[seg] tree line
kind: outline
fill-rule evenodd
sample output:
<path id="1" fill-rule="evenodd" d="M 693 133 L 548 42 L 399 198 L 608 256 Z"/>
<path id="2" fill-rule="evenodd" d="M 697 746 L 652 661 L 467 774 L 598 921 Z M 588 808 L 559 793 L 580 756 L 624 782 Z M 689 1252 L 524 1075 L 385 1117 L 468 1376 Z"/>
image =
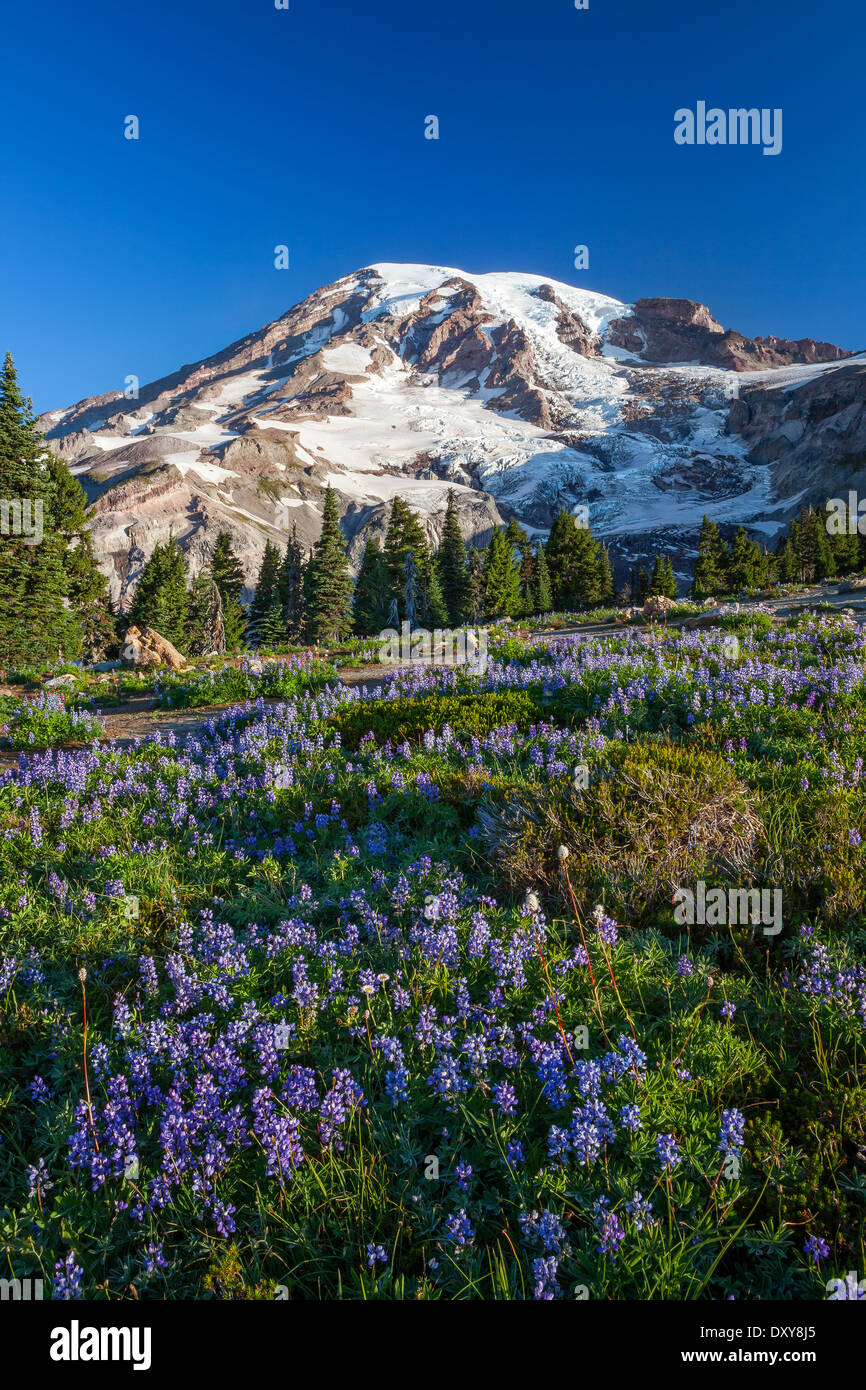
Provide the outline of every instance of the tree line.
<path id="1" fill-rule="evenodd" d="M 312 643 L 333 645 L 353 635 L 362 638 L 405 623 L 431 630 L 622 602 L 642 603 L 649 595 L 677 596 L 677 583 L 670 556 L 657 553 L 651 568 L 635 564 L 617 595 L 609 549 L 565 507 L 557 511 L 545 542 L 532 537 L 515 519 L 493 530 L 487 545 L 468 544 L 462 535 L 455 492 L 449 490 L 440 543 L 434 547 L 419 517 L 400 495 L 394 497 L 383 538 L 369 532 L 354 583 L 335 492 L 325 491 L 321 535 L 307 554 L 293 529 L 282 549 L 268 539 L 249 605 L 243 603 L 244 569 L 227 532 L 218 533 L 208 563 L 191 578 L 181 546 L 174 538 L 157 545 L 144 567 L 127 614 L 114 613 L 92 552 L 84 491 L 63 460 L 49 451 L 36 425 L 31 403 L 21 394 L 11 356 L 7 354 L 0 382 L 0 660 L 6 665 L 98 658 L 117 649 L 119 634 L 130 624 L 153 627 L 187 655 Z M 740 528 L 729 543 L 707 516 L 703 520 L 692 587 L 696 599 L 781 583 L 808 583 L 866 567 L 866 536 L 859 535 L 858 518 L 834 503 L 834 526 L 810 507 L 800 511 L 772 554 Z"/>
<path id="2" fill-rule="evenodd" d="M 773 554 L 750 538 L 743 527 L 739 528 L 730 543 L 723 538 L 716 523 L 705 516 L 702 525 L 691 593 L 699 599 L 750 589 L 768 588 L 775 584 L 809 584 L 853 573 L 866 567 L 866 536 L 859 533 L 859 515 L 849 510 L 848 504 L 828 499 L 823 513 L 809 507 L 802 509 L 779 539 Z"/>

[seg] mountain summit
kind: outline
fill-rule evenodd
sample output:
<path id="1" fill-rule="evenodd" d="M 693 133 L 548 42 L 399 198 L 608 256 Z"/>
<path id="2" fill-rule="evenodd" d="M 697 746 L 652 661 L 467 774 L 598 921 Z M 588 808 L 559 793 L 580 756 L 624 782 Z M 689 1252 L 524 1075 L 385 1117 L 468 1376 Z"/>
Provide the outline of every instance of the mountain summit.
<path id="1" fill-rule="evenodd" d="M 126 602 L 154 545 L 174 533 L 196 571 L 220 529 L 228 530 L 252 580 L 267 540 L 279 542 L 294 526 L 306 546 L 318 536 L 324 488 L 334 486 L 355 559 L 369 527 L 383 528 L 390 499 L 400 493 L 419 514 L 432 537 L 439 534 L 448 487 L 456 489 L 465 536 L 482 538 L 512 513 L 533 535 L 545 533 L 558 506 L 587 505 L 592 526 L 624 560 L 666 547 L 685 571 L 703 513 L 723 523 L 741 523 L 770 539 L 802 503 L 857 484 L 849 459 L 866 453 L 866 358 L 815 340 L 752 339 L 724 329 L 705 305 L 682 299 L 642 298 L 633 304 L 520 272 L 481 274 L 424 265 L 376 264 L 321 288 L 275 321 L 216 354 L 141 388 L 135 400 L 115 391 L 42 416 L 40 426 L 83 484 L 90 500 L 94 547 L 116 600 Z"/>

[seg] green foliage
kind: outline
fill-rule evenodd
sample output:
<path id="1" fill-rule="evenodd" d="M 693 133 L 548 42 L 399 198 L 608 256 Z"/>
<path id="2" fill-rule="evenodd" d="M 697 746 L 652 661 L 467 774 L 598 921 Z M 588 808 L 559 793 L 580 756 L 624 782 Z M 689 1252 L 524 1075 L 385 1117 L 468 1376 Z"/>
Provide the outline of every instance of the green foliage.
<path id="1" fill-rule="evenodd" d="M 352 588 L 345 542 L 340 525 L 336 495 L 330 485 L 326 490 L 323 509 L 322 532 L 315 546 L 307 568 L 305 584 L 308 640 L 319 643 L 333 643 L 347 636 L 351 629 L 350 607 Z"/>
<path id="2" fill-rule="evenodd" d="M 677 585 L 670 556 L 656 554 L 648 592 L 652 595 L 658 595 L 673 599 L 677 597 Z"/>
<path id="3" fill-rule="evenodd" d="M 0 663 L 7 665 L 19 662 L 75 658 L 100 635 L 100 608 L 105 595 L 89 560 L 88 542 L 82 542 L 84 523 L 81 490 L 62 461 L 53 459 L 36 427 L 30 403 L 20 391 L 11 355 L 7 353 L 0 380 L 0 508 L 3 512 L 0 539 Z M 106 638 L 112 637 L 107 624 Z"/>
<path id="4" fill-rule="evenodd" d="M 502 528 L 496 528 L 484 558 L 484 617 L 492 619 L 515 616 L 521 609 L 521 575 L 519 563 L 514 556 L 514 545 Z"/>
<path id="5" fill-rule="evenodd" d="M 258 647 L 262 639 L 262 629 L 266 614 L 270 613 L 275 606 L 280 610 L 282 606 L 280 588 L 281 557 L 277 548 L 269 539 L 266 544 L 249 613 L 248 632 L 249 638 L 253 646 Z"/>
<path id="6" fill-rule="evenodd" d="M 428 731 L 439 733 L 447 725 L 458 727 L 469 736 L 481 736 L 500 726 L 513 723 L 522 731 L 539 718 L 539 706 L 526 690 L 488 694 L 483 702 L 473 695 L 435 695 L 420 699 L 401 698 L 367 701 L 360 707 L 350 706 L 336 713 L 329 722 L 329 726 L 340 734 L 344 746 L 354 748 L 369 734 L 378 744 L 390 740 L 393 745 L 404 742 L 419 742 Z"/>
<path id="7" fill-rule="evenodd" d="M 465 543 L 460 527 L 454 489 L 449 489 L 447 504 L 440 547 L 437 553 L 436 564 L 444 604 L 450 626 L 456 629 L 469 620 L 471 612 L 470 577 Z"/>
<path id="8" fill-rule="evenodd" d="M 46 693 L 23 701 L 14 707 L 0 727 L 0 734 L 14 749 L 37 750 L 66 745 L 90 744 L 103 736 L 103 723 L 97 716 L 67 706 L 62 696 Z"/>
<path id="9" fill-rule="evenodd" d="M 187 608 L 188 604 L 186 567 L 183 554 L 176 540 L 171 536 L 164 544 L 157 544 L 145 565 L 138 583 L 129 612 L 129 623 L 140 628 L 151 627 L 183 652 L 187 639 Z"/>
<path id="10" fill-rule="evenodd" d="M 708 598 L 721 592 L 726 588 L 727 560 L 725 546 L 715 522 L 704 516 L 699 540 L 698 553 L 693 576 L 692 595 L 697 599 Z"/>
<path id="11" fill-rule="evenodd" d="M 546 547 L 546 558 L 550 576 L 554 606 L 558 608 L 576 608 L 596 603 L 600 600 L 604 569 L 599 557 L 599 547 L 588 526 L 580 526 L 572 513 L 562 507 L 553 520 Z"/>

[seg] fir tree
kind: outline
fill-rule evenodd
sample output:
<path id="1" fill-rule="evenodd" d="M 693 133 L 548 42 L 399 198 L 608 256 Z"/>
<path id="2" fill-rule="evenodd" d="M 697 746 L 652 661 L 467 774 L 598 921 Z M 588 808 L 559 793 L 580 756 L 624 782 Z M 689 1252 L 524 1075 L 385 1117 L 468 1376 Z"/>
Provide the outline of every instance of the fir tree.
<path id="1" fill-rule="evenodd" d="M 474 626 L 478 624 L 485 610 L 486 580 L 484 561 L 484 552 L 473 545 L 469 551 L 468 557 L 470 602 L 470 618 Z"/>
<path id="2" fill-rule="evenodd" d="M 604 604 L 612 603 L 615 598 L 615 587 L 613 567 L 608 546 L 602 543 L 599 547 L 598 556 L 599 601 Z"/>
<path id="3" fill-rule="evenodd" d="M 337 498 L 330 485 L 326 490 L 324 502 L 321 534 L 315 546 L 307 568 L 306 581 L 308 636 L 311 641 L 329 643 L 339 642 L 348 635 L 351 625 L 350 609 L 352 588 L 345 543 L 340 524 Z"/>
<path id="4" fill-rule="evenodd" d="M 211 568 L 214 580 L 220 594 L 226 651 L 233 651 L 243 646 L 246 633 L 246 615 L 240 601 L 244 583 L 244 571 L 240 560 L 234 552 L 229 534 L 222 530 L 217 536 L 211 560 Z"/>
<path id="5" fill-rule="evenodd" d="M 494 531 L 484 559 L 485 595 L 484 615 L 489 618 L 508 617 L 514 616 L 520 609 L 520 570 L 514 556 L 514 550 L 503 529 L 497 527 Z"/>
<path id="6" fill-rule="evenodd" d="M 226 638 L 221 595 L 210 566 L 204 566 L 193 581 L 187 596 L 185 650 L 190 656 L 204 656 L 224 653 L 226 649 Z"/>
<path id="7" fill-rule="evenodd" d="M 532 550 L 532 544 L 529 535 L 520 525 L 513 515 L 509 520 L 505 530 L 506 539 L 523 555 Z"/>
<path id="8" fill-rule="evenodd" d="M 829 498 L 825 507 L 827 515 L 826 524 L 838 574 L 843 575 L 848 574 L 857 569 L 859 564 L 859 518 L 856 513 L 852 514 L 846 502 L 838 513 L 832 506 Z"/>
<path id="9" fill-rule="evenodd" d="M 297 537 L 297 528 L 293 525 L 291 535 L 288 541 L 278 577 L 278 589 L 281 606 L 285 640 L 292 644 L 300 643 L 306 627 L 304 571 L 305 565 L 303 549 Z"/>
<path id="10" fill-rule="evenodd" d="M 141 627 L 151 627 L 183 652 L 186 644 L 187 622 L 187 604 L 186 569 L 183 554 L 174 536 L 163 544 L 157 544 L 140 577 L 129 612 L 129 623 Z"/>
<path id="11" fill-rule="evenodd" d="M 674 599 L 677 593 L 677 587 L 670 557 L 656 554 L 648 590 L 649 594 Z"/>
<path id="12" fill-rule="evenodd" d="M 449 625 L 450 617 L 444 598 L 438 573 L 432 557 L 428 557 L 425 569 L 421 576 L 423 608 L 425 625 L 432 630 L 445 628 Z"/>
<path id="13" fill-rule="evenodd" d="M 776 551 L 777 561 L 777 573 L 780 584 L 791 584 L 796 582 L 796 554 L 790 536 L 780 539 Z"/>
<path id="14" fill-rule="evenodd" d="M 837 573 L 836 559 L 826 527 L 824 517 L 816 513 L 815 520 L 815 578 L 819 581 L 835 577 Z"/>
<path id="15" fill-rule="evenodd" d="M 598 602 L 600 594 L 600 577 L 598 559 L 598 545 L 589 528 L 579 526 L 571 513 L 562 507 L 553 521 L 546 548 L 546 556 L 550 574 L 554 606 L 561 610 L 594 604 Z"/>
<path id="16" fill-rule="evenodd" d="M 633 606 L 642 606 L 649 594 L 651 581 L 650 574 L 644 566 L 640 565 L 632 566 L 630 585 Z"/>
<path id="17" fill-rule="evenodd" d="M 442 594 L 450 625 L 456 629 L 465 623 L 470 614 L 471 606 L 471 589 L 465 542 L 460 528 L 455 494 L 453 488 L 449 490 L 441 543 L 437 556 L 437 568 Z"/>
<path id="18" fill-rule="evenodd" d="M 90 532 L 86 517 L 86 496 L 78 480 L 72 476 L 64 460 L 52 454 L 47 454 L 47 466 L 52 530 L 62 545 L 65 576 L 65 589 L 71 613 L 77 621 L 81 636 L 80 654 L 85 661 L 98 661 L 117 645 L 116 625 L 110 609 L 106 581 L 93 556 Z"/>
<path id="19" fill-rule="evenodd" d="M 726 583 L 726 563 L 725 548 L 716 523 L 705 515 L 703 519 L 691 591 L 694 598 L 703 599 L 722 592 Z"/>
<path id="20" fill-rule="evenodd" d="M 536 575 L 536 611 L 540 614 L 546 614 L 552 610 L 553 604 L 550 576 L 544 547 L 539 541 L 535 547 Z"/>
<path id="21" fill-rule="evenodd" d="M 354 589 L 353 602 L 353 630 L 357 636 L 370 636 L 378 634 L 387 626 L 388 612 L 388 573 L 378 537 L 368 533 Z"/>
<path id="22" fill-rule="evenodd" d="M 82 643 L 81 626 L 72 605 L 72 580 L 65 563 L 70 537 L 56 526 L 66 501 L 60 497 L 59 483 L 69 476 L 65 469 L 55 465 L 37 428 L 30 403 L 21 393 L 11 355 L 7 353 L 0 381 L 0 660 L 5 666 L 14 662 L 54 661 L 79 655 Z"/>
<path id="23" fill-rule="evenodd" d="M 240 560 L 234 551 L 229 533 L 221 530 L 216 537 L 211 562 L 212 573 L 224 603 L 229 597 L 240 603 L 244 581 L 244 571 Z"/>
<path id="24" fill-rule="evenodd" d="M 419 519 L 401 497 L 394 496 L 383 552 L 388 575 L 389 626 L 391 615 L 390 609 L 395 606 L 398 623 L 405 619 L 405 571 L 406 557 L 411 549 L 417 571 L 418 607 L 415 621 L 421 626 L 433 628 L 448 624 L 448 614 L 432 557 Z"/>
<path id="25" fill-rule="evenodd" d="M 526 616 L 531 616 L 539 612 L 537 601 L 537 557 L 532 547 L 521 551 L 521 557 L 519 563 L 519 576 L 520 600 L 519 613 Z"/>
<path id="26" fill-rule="evenodd" d="M 286 632 L 283 608 L 278 600 L 274 599 L 265 614 L 260 625 L 258 645 L 259 650 L 265 650 L 274 651 L 286 644 Z"/>
<path id="27" fill-rule="evenodd" d="M 281 556 L 276 546 L 269 539 L 266 544 L 249 613 L 248 633 L 252 646 L 259 647 L 265 617 L 275 604 L 282 610 L 280 587 Z"/>

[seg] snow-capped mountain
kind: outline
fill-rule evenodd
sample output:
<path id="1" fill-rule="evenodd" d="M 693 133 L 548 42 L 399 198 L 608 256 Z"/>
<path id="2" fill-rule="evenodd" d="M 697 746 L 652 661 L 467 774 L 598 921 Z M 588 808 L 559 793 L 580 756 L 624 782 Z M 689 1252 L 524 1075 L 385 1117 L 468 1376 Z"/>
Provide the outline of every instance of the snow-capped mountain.
<path id="1" fill-rule="evenodd" d="M 94 543 L 116 599 L 126 599 L 154 545 L 174 532 L 197 569 L 220 528 L 230 531 L 252 579 L 267 539 L 280 543 L 294 523 L 307 546 L 318 534 L 323 490 L 330 483 L 339 495 L 355 559 L 368 527 L 384 527 L 389 499 L 401 494 L 437 535 L 449 486 L 457 491 L 465 535 L 485 539 L 493 526 L 513 513 L 532 534 L 544 534 L 559 505 L 588 506 L 591 526 L 625 559 L 667 546 L 684 576 L 703 513 L 772 537 L 795 508 L 833 487 L 857 486 L 850 458 L 866 451 L 866 358 L 811 340 L 749 339 L 723 329 L 705 306 L 686 300 L 644 299 L 631 304 L 525 273 L 480 274 L 424 265 L 377 264 L 321 288 L 279 319 L 220 352 L 140 389 L 135 400 L 115 391 L 42 416 L 40 426 L 83 483 L 90 500 Z"/>

